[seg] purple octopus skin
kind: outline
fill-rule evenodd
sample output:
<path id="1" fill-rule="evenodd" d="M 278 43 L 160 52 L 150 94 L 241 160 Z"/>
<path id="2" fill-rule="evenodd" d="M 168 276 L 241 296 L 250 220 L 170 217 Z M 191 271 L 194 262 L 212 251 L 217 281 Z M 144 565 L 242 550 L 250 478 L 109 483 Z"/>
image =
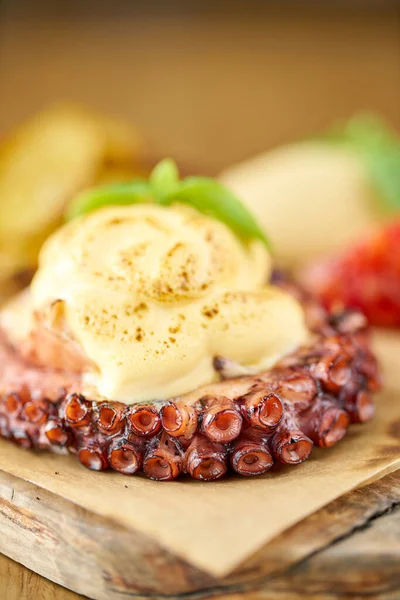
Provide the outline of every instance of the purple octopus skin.
<path id="1" fill-rule="evenodd" d="M 203 481 L 217 480 L 230 471 L 245 476 L 262 475 L 275 464 L 296 465 L 308 459 L 314 445 L 327 449 L 342 440 L 351 423 L 364 423 L 374 416 L 372 396 L 380 387 L 380 377 L 376 359 L 370 349 L 367 324 L 362 314 L 355 311 L 328 314 L 312 297 L 281 275 L 275 275 L 274 282 L 296 296 L 303 304 L 308 326 L 313 333 L 313 341 L 283 358 L 275 367 L 261 373 L 251 374 L 242 366 L 222 357 L 216 357 L 214 365 L 222 380 L 180 398 L 128 406 L 114 401 L 97 402 L 81 394 L 77 374 L 62 373 L 24 363 L 16 350 L 10 347 L 4 337 L 0 344 L 0 383 L 3 393 L 0 398 L 0 435 L 27 449 L 32 448 L 74 454 L 85 467 L 94 470 L 112 469 L 127 476 L 142 472 L 151 479 L 163 481 L 174 480 L 183 473 Z"/>

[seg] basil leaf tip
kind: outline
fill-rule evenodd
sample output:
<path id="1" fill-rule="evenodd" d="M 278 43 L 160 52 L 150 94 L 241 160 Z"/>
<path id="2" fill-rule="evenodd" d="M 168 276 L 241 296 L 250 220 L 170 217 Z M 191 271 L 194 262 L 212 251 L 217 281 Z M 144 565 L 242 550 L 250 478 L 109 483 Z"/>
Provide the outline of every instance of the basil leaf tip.
<path id="1" fill-rule="evenodd" d="M 159 162 L 152 170 L 149 177 L 149 183 L 156 199 L 160 199 L 176 190 L 179 184 L 179 172 L 176 164 L 172 159 L 166 158 Z"/>
<path id="2" fill-rule="evenodd" d="M 383 119 L 373 114 L 362 114 L 352 118 L 345 123 L 339 124 L 326 133 L 322 138 L 331 142 L 340 144 L 352 150 L 359 155 L 365 167 L 367 177 L 371 186 L 375 191 L 384 208 L 391 212 L 400 212 L 400 138 Z"/>

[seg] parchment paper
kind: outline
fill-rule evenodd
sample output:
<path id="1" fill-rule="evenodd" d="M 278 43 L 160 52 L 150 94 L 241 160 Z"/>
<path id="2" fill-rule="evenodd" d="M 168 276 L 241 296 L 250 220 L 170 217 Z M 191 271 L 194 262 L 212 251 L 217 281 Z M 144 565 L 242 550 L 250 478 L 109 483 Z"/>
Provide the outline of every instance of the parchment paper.
<path id="1" fill-rule="evenodd" d="M 385 391 L 377 397 L 377 416 L 373 422 L 362 426 L 353 426 L 345 439 L 331 450 L 315 449 L 310 459 L 300 466 L 286 467 L 279 472 L 273 472 L 259 478 L 232 478 L 213 483 L 204 483 L 185 480 L 168 483 L 153 482 L 139 476 L 125 477 L 112 472 L 96 473 L 85 470 L 74 458 L 48 454 L 38 454 L 20 449 L 5 440 L 0 440 L 0 468 L 36 484 L 99 514 L 110 517 L 128 526 L 152 536 L 163 546 L 202 569 L 216 576 L 224 576 L 260 547 L 287 528 L 344 493 L 400 467 L 400 335 L 378 335 L 377 347 L 385 368 L 387 383 Z"/>

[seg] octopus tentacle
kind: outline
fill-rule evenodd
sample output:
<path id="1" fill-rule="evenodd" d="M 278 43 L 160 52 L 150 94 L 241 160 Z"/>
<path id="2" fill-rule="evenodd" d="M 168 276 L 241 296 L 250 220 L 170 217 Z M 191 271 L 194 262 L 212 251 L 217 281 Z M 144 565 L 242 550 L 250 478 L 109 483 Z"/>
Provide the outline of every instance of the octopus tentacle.
<path id="1" fill-rule="evenodd" d="M 186 472 L 190 474 L 193 478 L 202 480 L 209 481 L 221 478 L 227 472 L 228 452 L 227 447 L 220 443 L 212 442 L 202 435 L 196 435 L 186 452 L 184 458 L 184 467 Z"/>
<path id="2" fill-rule="evenodd" d="M 274 430 L 278 425 L 282 419 L 283 409 L 281 400 L 277 394 L 269 390 L 261 389 L 256 389 L 241 398 L 241 406 L 243 416 L 249 425 L 268 431 Z"/>
<path id="3" fill-rule="evenodd" d="M 47 422 L 49 415 L 52 411 L 53 405 L 48 400 L 44 399 L 39 399 L 35 401 L 30 400 L 24 403 L 21 413 L 21 418 L 29 423 L 39 425 Z"/>
<path id="4" fill-rule="evenodd" d="M 364 377 L 365 377 L 367 389 L 372 393 L 380 390 L 382 383 L 377 360 L 369 348 L 364 346 L 364 347 L 359 348 L 357 356 L 355 358 L 355 368 L 358 373 Z"/>
<path id="5" fill-rule="evenodd" d="M 252 374 L 252 370 L 247 367 L 240 364 L 232 360 L 225 357 L 220 356 L 216 356 L 213 361 L 213 365 L 215 370 L 219 373 L 221 379 L 230 379 L 247 375 Z"/>
<path id="6" fill-rule="evenodd" d="M 110 435 L 113 435 L 121 431 L 125 425 L 125 411 L 126 407 L 122 403 L 114 402 L 104 402 L 94 407 L 93 414 L 94 420 L 100 432 Z"/>
<path id="7" fill-rule="evenodd" d="M 339 405 L 342 406 L 348 415 L 351 423 L 363 423 L 372 419 L 375 413 L 375 407 L 372 398 L 372 393 L 361 384 L 351 383 L 343 389 L 339 397 Z"/>
<path id="8" fill-rule="evenodd" d="M 78 454 L 80 462 L 89 469 L 98 471 L 105 470 L 109 465 L 107 455 L 107 448 L 100 444 L 92 443 L 91 444 L 80 449 Z"/>
<path id="9" fill-rule="evenodd" d="M 270 441 L 270 446 L 273 456 L 282 463 L 294 465 L 305 461 L 309 456 L 311 452 L 313 444 L 311 440 L 300 430 L 293 429 L 289 430 L 282 430 L 273 435 Z"/>
<path id="10" fill-rule="evenodd" d="M 129 426 L 133 433 L 142 436 L 152 436 L 157 434 L 161 428 L 161 421 L 159 412 L 155 406 L 151 405 L 134 405 L 129 409 L 127 417 Z"/>
<path id="11" fill-rule="evenodd" d="M 183 451 L 176 439 L 172 438 L 165 433 L 163 433 L 160 438 L 155 438 L 148 446 L 144 460 L 143 467 L 144 473 L 151 479 L 165 481 L 176 479 L 182 470 L 183 466 Z"/>
<path id="12" fill-rule="evenodd" d="M 298 416 L 294 406 L 284 401 L 284 415 L 276 431 L 269 439 L 269 446 L 275 459 L 285 464 L 299 464 L 308 458 L 311 452 L 313 445 L 312 441 L 300 428 Z"/>
<path id="13" fill-rule="evenodd" d="M 287 372 L 281 370 L 277 378 L 276 387 L 277 394 L 284 400 L 298 405 L 299 409 L 304 410 L 311 405 L 317 393 L 317 384 L 310 374 L 298 372 L 293 369 L 288 369 Z"/>
<path id="14" fill-rule="evenodd" d="M 233 443 L 230 456 L 230 463 L 234 471 L 241 475 L 250 476 L 261 475 L 268 471 L 273 466 L 273 458 L 269 449 L 267 439 L 257 430 L 247 429 L 240 438 Z"/>
<path id="15" fill-rule="evenodd" d="M 2 407 L 5 412 L 11 417 L 19 417 L 23 408 L 23 400 L 21 396 L 17 392 L 13 392 L 6 395 L 2 400 Z"/>
<path id="16" fill-rule="evenodd" d="M 33 442 L 31 437 L 25 429 L 16 427 L 13 431 L 11 437 L 12 441 L 13 441 L 19 446 L 25 449 L 29 449 L 33 447 Z"/>
<path id="17" fill-rule="evenodd" d="M 71 394 L 66 399 L 62 409 L 63 418 L 68 426 L 73 428 L 78 427 L 76 428 L 84 427 L 90 424 L 91 420 L 92 407 L 92 403 L 86 400 L 84 396 L 80 394 Z"/>
<path id="18" fill-rule="evenodd" d="M 64 427 L 62 421 L 59 417 L 54 417 L 56 418 L 49 419 L 45 425 L 44 432 L 50 444 L 55 446 L 64 447 L 68 445 L 71 441 L 71 435 L 69 431 Z"/>
<path id="19" fill-rule="evenodd" d="M 351 360 L 345 356 L 341 356 L 339 350 L 337 354 L 331 354 L 324 356 L 316 363 L 311 366 L 311 372 L 328 392 L 336 393 L 347 384 L 348 384 L 352 377 L 352 369 Z"/>
<path id="20" fill-rule="evenodd" d="M 216 442 L 225 443 L 231 442 L 239 436 L 242 426 L 243 421 L 242 417 L 238 411 L 234 402 L 227 398 L 219 397 L 217 398 L 209 398 L 205 399 L 204 404 L 206 408 L 203 410 L 201 428 L 202 433 L 212 441 Z"/>
<path id="21" fill-rule="evenodd" d="M 12 429 L 10 426 L 10 424 L 8 416 L 4 414 L 0 414 L 0 436 L 6 439 L 11 439 L 12 437 Z"/>
<path id="22" fill-rule="evenodd" d="M 188 440 L 192 438 L 197 429 L 198 423 L 198 411 L 194 406 L 190 406 L 178 401 L 168 401 L 161 409 L 160 416 L 163 429 L 172 437 L 182 437 Z"/>
<path id="23" fill-rule="evenodd" d="M 141 442 L 135 443 L 131 440 L 122 438 L 116 441 L 109 447 L 108 458 L 111 468 L 125 475 L 132 475 L 141 469 L 143 461 L 143 451 Z"/>
<path id="24" fill-rule="evenodd" d="M 342 439 L 346 433 L 350 420 L 348 414 L 342 409 L 338 407 L 333 397 L 320 395 L 312 406 L 304 413 L 300 416 L 301 430 L 317 445 L 324 448 L 331 447 Z"/>
<path id="25" fill-rule="evenodd" d="M 307 459 L 314 444 L 326 448 L 338 443 L 344 436 L 350 423 L 363 423 L 374 416 L 373 393 L 380 389 L 381 382 L 377 362 L 369 347 L 369 337 L 365 318 L 356 311 L 329 314 L 304 291 L 282 277 L 276 282 L 298 297 L 303 304 L 309 326 L 314 333 L 311 342 L 284 357 L 271 369 L 258 373 L 222 357 L 215 358 L 214 365 L 222 379 L 183 396 L 161 402 L 128 406 L 112 401 L 99 401 L 84 396 L 76 373 L 70 375 L 26 364 L 0 335 L 0 359 L 14 368 L 3 370 L 0 398 L 0 436 L 11 440 L 23 448 L 49 449 L 56 452 L 76 454 L 83 466 L 96 470 L 110 468 L 129 476 L 142 470 L 148 477 L 159 480 L 172 480 L 185 472 L 194 478 L 206 481 L 220 478 L 230 469 L 241 475 L 257 475 L 267 472 L 274 462 L 295 465 Z M 64 389 L 57 393 L 61 384 Z"/>

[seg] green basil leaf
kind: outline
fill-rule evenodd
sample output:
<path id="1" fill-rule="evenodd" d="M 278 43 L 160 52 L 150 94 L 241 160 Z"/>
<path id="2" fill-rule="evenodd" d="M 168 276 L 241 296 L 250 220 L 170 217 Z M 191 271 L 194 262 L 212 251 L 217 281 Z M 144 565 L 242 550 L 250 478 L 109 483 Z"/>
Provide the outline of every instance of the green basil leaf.
<path id="1" fill-rule="evenodd" d="M 154 168 L 150 174 L 149 178 L 149 182 L 155 197 L 157 198 L 161 198 L 171 193 L 176 190 L 179 184 L 179 172 L 176 164 L 172 159 L 166 158 L 159 162 Z"/>
<path id="2" fill-rule="evenodd" d="M 400 143 L 395 134 L 381 118 L 371 114 L 365 114 L 353 117 L 347 121 L 336 124 L 332 129 L 325 133 L 323 137 L 333 141 L 350 145 L 363 149 L 377 149 Z"/>
<path id="3" fill-rule="evenodd" d="M 346 137 L 361 147 L 366 148 L 374 149 L 384 148 L 395 144 L 399 144 L 399 140 L 396 135 L 383 120 L 376 116 L 369 114 L 354 117 L 348 121 L 345 130 Z"/>
<path id="4" fill-rule="evenodd" d="M 364 158 L 370 182 L 373 187 L 382 199 L 384 203 L 384 207 L 390 212 L 395 212 L 400 211 L 400 147 L 374 152 L 365 153 Z"/>
<path id="5" fill-rule="evenodd" d="M 265 234 L 253 216 L 234 194 L 217 181 L 207 177 L 189 177 L 181 181 L 175 162 L 170 159 L 165 159 L 158 164 L 151 173 L 148 181 L 144 179 L 137 179 L 131 182 L 111 184 L 85 190 L 75 198 L 66 211 L 66 219 L 70 220 L 84 214 L 108 205 L 126 205 L 145 202 L 155 202 L 161 205 L 167 206 L 177 202 L 188 204 L 203 213 L 223 222 L 233 230 L 235 234 L 245 242 L 255 238 L 260 240 L 270 249 L 270 245 Z"/>
<path id="6" fill-rule="evenodd" d="M 151 201 L 152 197 L 152 192 L 148 181 L 144 179 L 138 179 L 131 182 L 110 184 L 102 186 L 87 189 L 77 195 L 67 209 L 66 215 L 66 219 L 69 220 L 98 209 L 105 206 L 114 205 L 126 205 Z"/>
<path id="7" fill-rule="evenodd" d="M 359 155 L 365 166 L 367 178 L 382 203 L 383 207 L 392 212 L 400 212 L 400 139 L 383 120 L 373 115 L 361 115 L 350 119 L 347 123 L 335 127 L 323 137 L 334 143 L 342 144 Z"/>
<path id="8" fill-rule="evenodd" d="M 175 202 L 179 202 L 187 204 L 193 207 L 199 211 L 223 222 L 234 231 L 236 235 L 246 242 L 255 238 L 260 240 L 269 248 L 269 243 L 264 233 L 253 216 L 231 191 L 215 180 L 207 177 L 188 177 L 181 182 L 178 189 L 160 200 L 160 204 L 169 205 Z"/>

